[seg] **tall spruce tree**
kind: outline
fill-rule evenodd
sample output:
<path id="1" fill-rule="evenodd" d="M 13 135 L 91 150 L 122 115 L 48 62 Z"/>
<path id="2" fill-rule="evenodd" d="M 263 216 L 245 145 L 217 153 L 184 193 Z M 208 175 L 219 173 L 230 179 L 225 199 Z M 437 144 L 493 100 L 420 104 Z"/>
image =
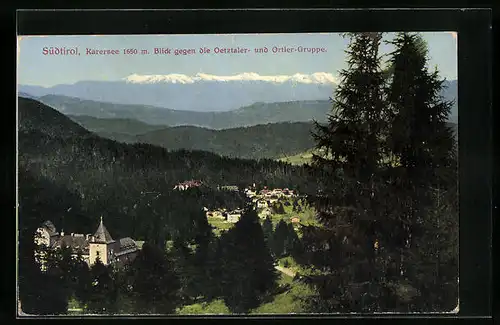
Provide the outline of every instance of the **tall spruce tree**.
<path id="1" fill-rule="evenodd" d="M 271 219 L 268 215 L 264 220 L 262 224 L 262 227 L 264 238 L 268 247 L 271 248 L 272 243 L 273 229 L 273 224 Z"/>
<path id="2" fill-rule="evenodd" d="M 144 243 L 141 250 L 130 266 L 129 272 L 132 295 L 136 303 L 137 309 L 143 312 L 149 312 L 165 314 L 172 313 L 179 302 L 179 292 L 180 284 L 178 276 L 173 270 L 172 263 L 167 257 L 163 250 L 159 249 L 155 244 Z"/>
<path id="3" fill-rule="evenodd" d="M 453 103 L 444 100 L 439 95 L 443 88 L 443 82 L 437 70 L 430 72 L 427 66 L 428 62 L 426 43 L 419 34 L 399 33 L 390 43 L 396 47 L 390 58 L 390 84 L 387 91 L 391 112 L 391 128 L 387 138 L 392 155 L 391 184 L 398 195 L 398 202 L 405 202 L 397 208 L 399 226 L 402 242 L 398 248 L 399 282 L 406 281 L 414 288 L 419 288 L 421 292 L 412 300 L 413 308 L 429 311 L 440 311 L 444 308 L 454 309 L 457 299 L 458 218 L 457 203 L 457 175 L 456 142 L 452 128 L 446 123 Z"/>
<path id="4" fill-rule="evenodd" d="M 288 246 L 288 227 L 284 220 L 280 220 L 277 225 L 272 237 L 272 244 L 271 248 L 277 259 L 285 255 L 286 255 Z"/>
<path id="5" fill-rule="evenodd" d="M 98 257 L 90 269 L 90 275 L 89 279 L 90 281 L 87 304 L 88 311 L 95 313 L 102 313 L 109 314 L 117 312 L 115 303 L 117 298 L 118 291 L 114 281 L 113 272 L 111 267 L 104 265 Z"/>
<path id="6" fill-rule="evenodd" d="M 229 309 L 234 313 L 246 313 L 250 310 L 259 306 L 263 299 L 271 293 L 275 287 L 277 278 L 277 274 L 274 268 L 274 261 L 264 240 L 264 235 L 257 214 L 254 210 L 248 209 L 242 216 L 232 229 L 222 235 L 219 244 L 218 250 L 220 275 L 219 279 L 221 287 L 221 295 Z"/>
<path id="7" fill-rule="evenodd" d="M 322 154 L 313 155 L 312 167 L 314 172 L 318 176 L 318 191 L 309 195 L 310 204 L 315 207 L 320 225 L 303 227 L 304 261 L 314 266 L 319 273 L 305 278 L 307 282 L 314 286 L 318 294 L 307 301 L 311 312 L 374 311 L 379 309 L 380 284 L 383 272 L 377 266 L 374 246 L 378 227 L 383 224 L 382 197 L 386 193 L 382 173 L 386 153 L 385 136 L 387 125 L 387 110 L 383 90 L 385 76 L 381 69 L 380 57 L 378 51 L 382 35 L 378 33 L 356 33 L 347 35 L 351 39 L 347 51 L 347 69 L 340 71 L 341 81 L 336 91 L 332 113 L 329 117 L 327 126 L 316 124 L 316 131 L 313 135 L 318 149 Z"/>

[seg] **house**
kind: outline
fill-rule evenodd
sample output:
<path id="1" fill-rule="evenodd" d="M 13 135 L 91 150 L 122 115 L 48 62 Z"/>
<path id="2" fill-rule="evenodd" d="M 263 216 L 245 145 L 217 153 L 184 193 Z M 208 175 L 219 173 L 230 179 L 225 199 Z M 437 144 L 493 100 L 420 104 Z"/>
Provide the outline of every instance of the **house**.
<path id="1" fill-rule="evenodd" d="M 206 212 L 207 219 L 208 218 L 215 218 L 224 219 L 223 212 L 219 210 L 213 210 L 215 211 L 210 211 Z"/>
<path id="2" fill-rule="evenodd" d="M 257 208 L 267 208 L 268 206 L 268 202 L 266 200 L 260 199 L 262 200 L 257 200 Z"/>
<path id="3" fill-rule="evenodd" d="M 252 189 L 247 188 L 244 190 L 244 194 L 245 193 L 247 197 L 252 198 L 256 196 L 257 194 L 256 192 L 251 190 Z"/>
<path id="4" fill-rule="evenodd" d="M 227 212 L 224 213 L 224 218 L 225 218 L 227 222 L 234 223 L 238 222 L 241 217 L 243 210 L 239 209 L 237 209 Z"/>
<path id="5" fill-rule="evenodd" d="M 235 191 L 239 191 L 239 190 L 238 186 L 231 185 L 228 185 L 224 186 L 218 186 L 218 190 Z"/>
<path id="6" fill-rule="evenodd" d="M 275 197 L 280 197 L 284 196 L 283 191 L 280 189 L 274 189 L 272 192 L 272 196 Z"/>
<path id="7" fill-rule="evenodd" d="M 230 211 L 232 212 L 227 213 L 227 222 L 234 223 L 238 222 L 240 220 L 241 216 L 241 212 L 240 212 L 236 210 L 234 211 Z"/>
<path id="8" fill-rule="evenodd" d="M 198 180 L 189 180 L 191 181 L 186 181 L 178 184 L 174 187 L 174 191 L 175 189 L 180 190 L 186 190 L 190 188 L 197 187 L 201 186 L 203 184 L 202 181 Z"/>
<path id="9" fill-rule="evenodd" d="M 260 218 L 264 219 L 272 214 L 271 210 L 268 208 L 266 208 L 259 213 L 259 218 Z"/>
<path id="10" fill-rule="evenodd" d="M 266 189 L 261 190 L 259 193 L 261 196 L 264 196 L 270 193 L 270 191 Z"/>
<path id="11" fill-rule="evenodd" d="M 119 265 L 129 264 L 136 256 L 140 249 L 135 241 L 129 237 L 122 238 L 118 240 L 114 240 L 105 226 L 101 217 L 99 226 L 94 234 L 76 234 L 78 233 L 65 234 L 64 231 L 58 232 L 52 222 L 48 221 L 44 222 L 41 227 L 37 229 L 35 236 L 35 245 L 39 246 L 35 253 L 35 260 L 41 264 L 42 271 L 44 268 L 44 255 L 41 249 L 43 245 L 46 249 L 59 249 L 63 247 L 67 247 L 71 249 L 74 256 L 80 255 L 86 261 L 89 266 L 93 265 L 98 257 L 105 266 L 110 264 Z"/>

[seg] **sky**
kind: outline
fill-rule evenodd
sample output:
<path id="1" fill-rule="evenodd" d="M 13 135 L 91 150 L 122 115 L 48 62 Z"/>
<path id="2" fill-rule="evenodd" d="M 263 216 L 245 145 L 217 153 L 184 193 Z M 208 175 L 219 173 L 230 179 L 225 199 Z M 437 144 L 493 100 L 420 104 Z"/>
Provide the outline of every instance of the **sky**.
<path id="1" fill-rule="evenodd" d="M 193 76 L 199 73 L 220 76 L 232 76 L 244 73 L 253 73 L 264 76 L 307 74 L 322 72 L 338 75 L 339 70 L 345 68 L 345 51 L 348 41 L 337 33 L 301 33 L 299 34 L 250 34 L 218 35 L 94 35 L 76 36 L 24 36 L 18 38 L 18 84 L 49 87 L 59 84 L 72 84 L 79 81 L 89 80 L 112 81 L 123 79 L 132 75 L 160 75 L 179 74 Z M 427 32 L 422 34 L 428 45 L 429 53 L 429 67 L 438 67 L 441 77 L 449 79 L 457 79 L 457 53 L 456 32 Z M 55 47 L 78 48 L 80 55 L 70 56 L 43 55 L 43 47 Z M 294 48 L 301 46 L 307 48 L 324 48 L 325 52 L 315 53 L 271 53 L 274 46 Z M 197 54 L 187 55 L 153 55 L 154 48 L 187 49 L 194 49 Z M 249 52 L 245 54 L 217 54 L 212 51 L 217 47 L 222 48 L 238 47 L 249 48 Z M 86 55 L 86 48 L 93 49 L 115 49 L 120 51 L 120 55 Z M 148 55 L 127 55 L 122 53 L 124 49 L 148 50 Z M 198 52 L 201 47 L 211 48 L 211 53 L 202 55 Z M 255 54 L 254 49 L 268 47 L 268 53 Z M 388 53 L 392 48 L 388 45 L 382 45 L 381 53 Z M 390 39 L 395 34 L 386 34 L 385 39 Z"/>

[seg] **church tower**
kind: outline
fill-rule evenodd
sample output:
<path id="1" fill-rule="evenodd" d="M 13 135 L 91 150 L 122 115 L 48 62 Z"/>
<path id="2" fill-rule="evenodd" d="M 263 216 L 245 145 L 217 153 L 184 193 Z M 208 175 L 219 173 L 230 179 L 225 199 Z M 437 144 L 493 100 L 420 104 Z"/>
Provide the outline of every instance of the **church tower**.
<path id="1" fill-rule="evenodd" d="M 103 223 L 102 217 L 101 215 L 100 223 L 98 228 L 94 235 L 90 238 L 89 243 L 89 259 L 90 265 L 96 264 L 94 263 L 98 257 L 105 266 L 113 262 L 114 248 L 115 241 L 114 241 L 106 228 Z"/>

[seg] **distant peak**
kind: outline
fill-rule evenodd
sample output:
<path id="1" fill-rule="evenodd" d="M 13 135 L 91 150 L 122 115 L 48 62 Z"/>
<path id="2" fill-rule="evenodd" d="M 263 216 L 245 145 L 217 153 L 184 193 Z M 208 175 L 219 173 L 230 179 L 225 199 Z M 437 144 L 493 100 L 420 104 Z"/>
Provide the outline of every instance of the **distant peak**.
<path id="1" fill-rule="evenodd" d="M 202 81 L 224 82 L 235 81 L 258 81 L 274 83 L 283 83 L 288 82 L 310 84 L 337 84 L 337 79 L 333 74 L 325 72 L 317 72 L 310 74 L 306 74 L 296 73 L 292 75 L 263 75 L 253 72 L 246 72 L 228 76 L 214 75 L 201 73 L 191 76 L 180 74 L 152 75 L 145 75 L 133 74 L 121 79 L 128 83 L 150 84 L 157 83 L 168 83 L 191 84 Z"/>

